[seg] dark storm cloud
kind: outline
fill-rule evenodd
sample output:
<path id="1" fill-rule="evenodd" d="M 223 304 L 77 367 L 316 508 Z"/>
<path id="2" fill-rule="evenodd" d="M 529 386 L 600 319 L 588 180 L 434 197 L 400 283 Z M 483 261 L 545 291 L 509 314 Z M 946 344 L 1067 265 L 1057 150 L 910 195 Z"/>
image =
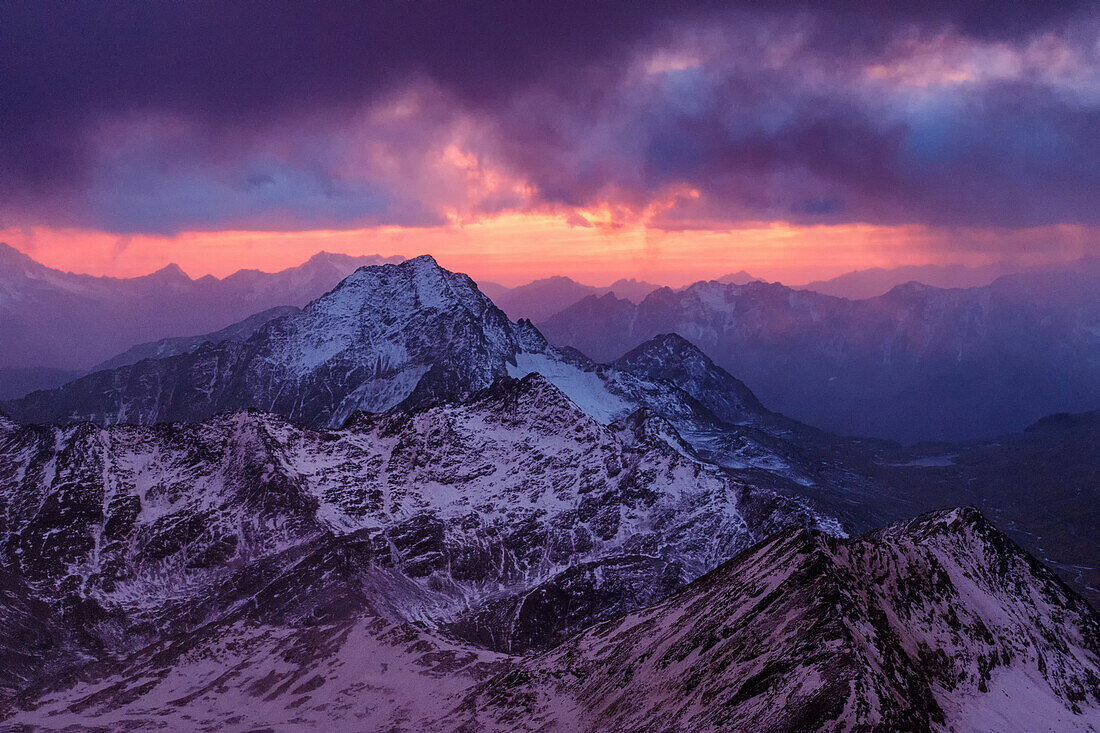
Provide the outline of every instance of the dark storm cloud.
<path id="1" fill-rule="evenodd" d="M 280 144 L 311 128 L 338 150 L 377 128 L 356 129 L 356 113 L 407 88 L 425 84 L 436 100 L 432 116 L 410 120 L 416 131 L 385 130 L 392 152 L 415 156 L 460 115 L 477 121 L 486 131 L 470 145 L 513 175 L 534 182 L 543 201 L 580 206 L 608 198 L 637 208 L 671 184 L 692 185 L 702 193 L 690 215 L 720 219 L 775 217 L 815 220 L 913 220 L 1017 224 L 1095 220 L 1097 99 L 1052 91 L 1040 80 L 985 84 L 915 103 L 876 96 L 845 76 L 896 54 L 900 39 L 943 34 L 1018 48 L 1048 33 L 1095 60 L 1096 6 L 1089 3 L 897 2 L 870 9 L 860 2 L 793 3 L 629 2 L 402 2 L 369 3 L 189 2 L 7 3 L 0 8 L 0 191 L 5 212 L 119 231 L 163 231 L 228 224 L 255 226 L 341 226 L 367 222 L 437 223 L 441 192 L 425 190 L 421 202 L 410 186 L 433 187 L 420 180 L 396 182 L 386 169 L 355 179 L 326 153 Z M 188 129 L 185 145 L 157 137 L 133 151 L 112 120 L 181 120 Z M 661 47 L 691 50 L 700 45 L 700 66 L 636 79 L 636 60 Z M 793 56 L 770 66 L 761 59 L 791 36 L 799 39 Z M 510 197 L 496 198 L 493 207 L 513 205 Z"/>
<path id="2" fill-rule="evenodd" d="M 800 70 L 714 78 L 705 69 L 677 71 L 679 92 L 669 92 L 667 78 L 628 93 L 600 117 L 573 111 L 559 101 L 519 105 L 500 121 L 503 155 L 529 176 L 547 198 L 578 207 L 599 200 L 626 199 L 639 208 L 664 187 L 682 183 L 700 191 L 701 199 L 687 201 L 691 216 L 717 222 L 750 219 L 779 219 L 803 223 L 860 221 L 946 225 L 1029 226 L 1061 223 L 1100 224 L 1100 106 L 1067 98 L 1035 83 L 999 83 L 939 91 L 884 107 L 881 96 L 842 87 L 803 88 Z M 674 211 L 662 223 L 676 227 Z M 578 130 L 578 118 L 588 125 Z"/>
<path id="3" fill-rule="evenodd" d="M 552 3 L 494 2 L 475 6 L 452 2 L 401 2 L 32 2 L 4 4 L 0 26 L 0 83 L 5 99 L 1 109 L 6 172 L 40 183 L 56 168 L 79 163 L 81 135 L 100 114 L 136 110 L 154 110 L 224 124 L 238 124 L 324 110 L 353 107 L 417 75 L 426 75 L 466 99 L 484 102 L 508 93 L 516 85 L 547 77 L 615 52 L 650 31 L 663 14 L 687 12 L 691 3 L 656 4 L 640 13 L 632 2 Z"/>

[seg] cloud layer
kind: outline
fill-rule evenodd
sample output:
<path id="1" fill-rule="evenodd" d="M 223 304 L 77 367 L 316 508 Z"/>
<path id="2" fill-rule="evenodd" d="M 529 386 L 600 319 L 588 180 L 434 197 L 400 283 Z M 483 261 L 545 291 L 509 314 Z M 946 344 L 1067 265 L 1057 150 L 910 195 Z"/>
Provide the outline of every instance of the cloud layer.
<path id="1" fill-rule="evenodd" d="M 1095 3 L 893 3 L 869 12 L 860 3 L 605 2 L 379 3 L 6 3 L 0 13 L 0 224 L 80 227 L 124 234 L 228 229 L 338 229 L 378 225 L 431 226 L 505 212 L 557 212 L 578 224 L 626 221 L 666 229 L 719 228 L 755 221 L 1019 228 L 1058 225 L 1100 226 L 1100 17 Z"/>

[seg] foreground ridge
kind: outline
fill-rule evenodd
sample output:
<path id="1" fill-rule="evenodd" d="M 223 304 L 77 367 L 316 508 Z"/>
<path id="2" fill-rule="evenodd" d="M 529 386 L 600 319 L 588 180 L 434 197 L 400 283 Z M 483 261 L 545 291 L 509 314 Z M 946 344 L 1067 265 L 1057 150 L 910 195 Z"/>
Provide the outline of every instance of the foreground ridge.
<path id="1" fill-rule="evenodd" d="M 762 730 L 972 731 L 1097 730 L 1100 720 L 1100 616 L 1047 568 L 1016 546 L 972 507 L 933 512 L 847 541 L 807 527 L 782 529 L 654 605 L 590 626 L 548 650 L 520 656 L 497 651 L 431 622 L 448 612 L 435 585 L 393 559 L 371 531 L 319 535 L 260 560 L 236 566 L 200 596 L 209 619 L 188 627 L 177 617 L 177 632 L 74 676 L 74 658 L 96 656 L 85 629 L 69 631 L 54 614 L 29 631 L 62 646 L 69 656 L 55 662 L 50 683 L 24 689 L 6 713 L 8 723 L 45 731 L 95 725 L 139 730 L 186 727 L 243 731 L 265 726 L 316 728 L 339 726 L 447 731 Z M 11 602 L 31 590 L 8 582 L 3 617 L 15 621 L 38 601 Z M 566 598 L 579 586 L 567 582 L 531 595 Z M 530 380 L 526 387 L 537 400 L 554 396 Z M 595 573 L 613 573 L 629 557 L 617 557 Z M 31 665 L 24 664 L 7 683 L 26 681 Z M 421 620 L 408 622 L 409 608 L 420 608 Z M 194 623 L 198 610 L 183 609 Z"/>
<path id="2" fill-rule="evenodd" d="M 440 729 L 553 730 L 986 730 L 1096 730 L 1100 725 L 1100 617 L 1055 576 L 1000 533 L 974 508 L 936 512 L 851 540 L 837 539 L 812 530 L 791 529 L 767 539 L 657 605 L 593 627 L 548 652 L 525 661 L 476 688 Z"/>

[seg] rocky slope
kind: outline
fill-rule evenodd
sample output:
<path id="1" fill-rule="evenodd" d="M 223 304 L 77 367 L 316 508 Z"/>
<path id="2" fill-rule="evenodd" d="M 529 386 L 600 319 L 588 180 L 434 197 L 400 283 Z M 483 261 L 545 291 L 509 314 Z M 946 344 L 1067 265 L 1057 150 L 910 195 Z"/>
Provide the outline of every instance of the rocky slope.
<path id="1" fill-rule="evenodd" d="M 766 540 L 657 605 L 590 628 L 552 650 L 523 661 L 475 689 L 439 729 L 611 731 L 733 730 L 1090 731 L 1100 728 L 1100 617 L 1050 572 L 1004 537 L 973 509 L 934 513 L 854 540 L 838 540 L 812 531 L 790 530 Z"/>
<path id="2" fill-rule="evenodd" d="M 38 644 L 12 685 L 81 659 L 95 659 L 111 668 L 151 645 L 230 621 L 252 594 L 295 566 L 316 547 L 356 547 L 367 553 L 377 591 L 370 610 L 397 625 L 414 622 L 492 650 L 512 653 L 549 646 L 589 624 L 659 599 L 773 530 L 792 524 L 819 525 L 815 511 L 699 459 L 668 422 L 643 409 L 607 426 L 591 418 L 542 376 L 531 375 L 521 380 L 504 378 L 465 401 L 405 413 L 356 415 L 342 431 L 311 431 L 269 414 L 241 413 L 192 424 L 100 428 L 85 424 L 68 427 L 21 426 L 6 419 L 0 429 L 0 568 L 27 586 L 11 612 L 27 620 L 29 604 L 46 604 L 73 640 Z M 42 628 L 21 624 L 31 638 L 55 638 L 50 616 L 41 617 Z"/>
<path id="3" fill-rule="evenodd" d="M 375 545 L 362 533 L 339 536 L 326 535 L 242 566 L 223 583 L 209 588 L 207 616 L 187 630 L 163 635 L 137 650 L 108 656 L 78 670 L 43 675 L 4 703 L 0 720 L 21 730 L 157 730 L 250 731 L 276 725 L 281 729 L 416 729 L 415 721 L 430 719 L 457 704 L 472 685 L 509 665 L 512 657 L 450 639 L 401 620 L 394 608 L 424 602 L 424 594 L 412 581 L 379 564 Z"/>
<path id="4" fill-rule="evenodd" d="M 87 438 L 111 450 L 110 458 L 74 460 L 31 448 L 42 429 L 4 424 L 5 446 L 42 457 L 56 501 L 58 517 L 95 514 L 79 500 L 104 475 L 106 506 L 119 505 L 121 489 L 137 499 L 130 528 L 119 532 L 117 513 L 86 520 L 84 532 L 65 533 L 34 516 L 3 555 L 15 573 L 36 579 L 5 590 L 6 652 L 21 637 L 19 665 L 7 669 L 4 723 L 23 730 L 184 728 L 203 730 L 378 728 L 397 730 L 938 730 L 951 731 L 1096 730 L 1100 723 L 1100 617 L 1081 599 L 972 509 L 938 512 L 848 541 L 796 526 L 779 530 L 674 594 L 669 568 L 719 563 L 722 526 L 786 523 L 779 502 L 739 498 L 735 520 L 720 473 L 689 468 L 691 461 L 640 423 L 605 428 L 584 416 L 543 379 L 498 383 L 465 405 L 396 416 L 363 416 L 342 432 L 311 433 L 266 416 L 244 415 L 199 426 L 95 429 Z M 234 528 L 247 540 L 216 541 L 217 532 L 157 532 L 194 513 L 195 497 L 215 495 L 204 526 Z M 94 541 L 68 565 L 26 563 L 27 539 L 79 553 L 74 537 L 111 534 L 115 539 Z M 614 515 L 583 516 L 588 497 L 598 509 L 620 503 L 615 533 L 600 530 Z M 101 555 L 112 555 L 134 569 L 107 583 Z M 165 514 L 163 504 L 182 472 L 188 488 Z M 20 463 L 13 473 L 28 482 L 44 480 L 35 467 Z M 135 467 L 122 444 L 157 458 Z M 160 442 L 188 446 L 182 466 Z M 618 462 L 617 483 L 592 468 Z M 226 506 L 238 500 L 249 507 L 226 522 Z M 296 485 L 314 500 L 294 498 Z"/>
<path id="5" fill-rule="evenodd" d="M 637 305 L 611 296 L 589 297 L 538 325 L 541 332 L 556 346 L 573 346 L 599 362 L 611 360 L 660 333 L 677 333 L 698 346 L 726 370 L 742 379 L 769 407 L 804 422 L 839 434 L 863 435 L 907 441 L 976 439 L 1021 430 L 1047 413 L 1100 408 L 1100 268 L 1095 260 L 1084 260 L 1075 268 L 1004 276 L 986 287 L 949 291 L 909 282 L 877 298 L 853 301 L 761 282 L 738 285 L 704 281 L 679 292 L 662 287 Z"/>

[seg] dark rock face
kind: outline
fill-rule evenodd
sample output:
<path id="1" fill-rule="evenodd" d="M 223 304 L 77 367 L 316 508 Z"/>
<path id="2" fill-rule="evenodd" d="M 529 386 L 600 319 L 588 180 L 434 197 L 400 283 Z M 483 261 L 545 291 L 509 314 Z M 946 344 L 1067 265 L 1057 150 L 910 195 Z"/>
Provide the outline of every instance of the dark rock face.
<path id="1" fill-rule="evenodd" d="M 545 654 L 526 660 L 476 688 L 440 728 L 499 730 L 892 730 L 1029 729 L 1090 730 L 1100 722 L 1100 617 L 1047 570 L 1008 540 L 971 508 L 931 514 L 851 541 L 800 530 L 786 531 L 758 545 L 659 604 L 592 627 Z"/>
<path id="2" fill-rule="evenodd" d="M 0 666 L 0 701 L 10 698 L 38 679 L 47 676 L 60 676 L 68 669 L 78 667 L 94 660 L 97 651 L 91 639 L 84 637 L 65 623 L 65 619 L 49 604 L 39 598 L 25 580 L 11 573 L 0 571 L 0 654 L 4 662 Z"/>
<path id="3" fill-rule="evenodd" d="M 609 296 L 589 297 L 538 325 L 554 345 L 574 347 L 598 361 L 610 361 L 659 334 L 677 333 L 703 349 L 721 367 L 740 378 L 772 409 L 828 431 L 906 441 L 975 439 L 1018 431 L 1043 416 L 1057 411 L 1100 409 L 1100 276 L 1095 261 L 1086 261 L 1077 271 L 1013 274 L 982 288 L 946 290 L 909 283 L 876 298 L 854 301 L 759 282 L 737 285 L 706 281 L 677 292 L 663 287 L 637 305 Z"/>
<path id="4" fill-rule="evenodd" d="M 142 578 L 225 565 L 233 558 L 264 552 L 267 545 L 321 531 L 315 517 L 318 502 L 293 477 L 273 469 L 270 439 L 263 421 L 242 414 L 209 427 L 165 426 L 154 428 L 120 428 L 111 434 L 86 424 L 66 429 L 28 427 L 0 436 L 0 451 L 5 459 L 0 475 L 4 538 L 0 543 L 0 555 L 5 566 L 55 593 L 71 593 L 88 597 L 120 593 Z"/>

